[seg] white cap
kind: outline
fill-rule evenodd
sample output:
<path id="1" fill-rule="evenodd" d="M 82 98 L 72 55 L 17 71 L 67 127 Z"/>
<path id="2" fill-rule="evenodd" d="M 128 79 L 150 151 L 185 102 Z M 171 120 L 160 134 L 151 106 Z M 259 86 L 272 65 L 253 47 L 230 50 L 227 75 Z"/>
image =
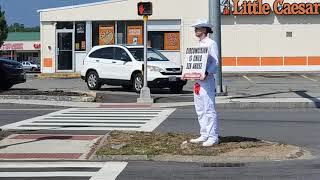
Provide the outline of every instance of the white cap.
<path id="1" fill-rule="evenodd" d="M 195 24 L 192 25 L 192 27 L 199 28 L 201 27 L 206 28 L 213 28 L 213 25 L 208 22 L 208 20 L 200 19 L 198 19 Z"/>

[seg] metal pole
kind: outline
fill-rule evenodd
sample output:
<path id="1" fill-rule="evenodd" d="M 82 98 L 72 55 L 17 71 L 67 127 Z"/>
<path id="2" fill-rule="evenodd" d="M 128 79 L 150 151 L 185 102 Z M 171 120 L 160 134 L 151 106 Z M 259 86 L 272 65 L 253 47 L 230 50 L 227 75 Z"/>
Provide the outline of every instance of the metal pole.
<path id="1" fill-rule="evenodd" d="M 213 33 L 211 36 L 212 39 L 217 43 L 218 49 L 218 57 L 219 65 L 217 69 L 216 75 L 217 81 L 217 95 L 220 95 L 224 93 L 222 87 L 223 89 L 222 78 L 222 70 L 221 51 L 221 15 L 220 4 L 220 0 L 209 0 L 209 22 L 214 25 Z"/>
<path id="2" fill-rule="evenodd" d="M 143 16 L 144 24 L 144 85 L 143 89 L 144 88 L 148 87 L 147 82 L 147 43 L 148 39 L 146 38 L 148 38 L 147 33 L 148 33 L 147 26 L 148 16 Z"/>
<path id="3" fill-rule="evenodd" d="M 141 90 L 140 94 L 140 98 L 137 99 L 138 103 L 153 103 L 153 99 L 151 97 L 150 89 L 148 88 L 147 81 L 147 48 L 148 34 L 147 36 L 148 31 L 147 28 L 148 16 L 143 16 L 144 24 L 144 67 L 143 65 L 144 69 L 143 75 L 144 79 L 143 88 Z"/>

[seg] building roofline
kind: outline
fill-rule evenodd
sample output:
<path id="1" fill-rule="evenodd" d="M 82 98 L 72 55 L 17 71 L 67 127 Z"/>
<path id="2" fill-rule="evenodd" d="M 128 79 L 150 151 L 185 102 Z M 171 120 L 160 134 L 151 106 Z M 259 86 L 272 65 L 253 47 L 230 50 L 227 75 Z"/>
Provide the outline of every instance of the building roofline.
<path id="1" fill-rule="evenodd" d="M 104 1 L 92 3 L 90 3 L 75 5 L 68 6 L 53 8 L 43 9 L 37 10 L 38 13 L 45 12 L 54 11 L 61 10 L 65 10 L 69 9 L 78 8 L 92 6 L 104 4 L 114 3 L 118 2 L 127 1 L 129 0 L 108 0 Z"/>

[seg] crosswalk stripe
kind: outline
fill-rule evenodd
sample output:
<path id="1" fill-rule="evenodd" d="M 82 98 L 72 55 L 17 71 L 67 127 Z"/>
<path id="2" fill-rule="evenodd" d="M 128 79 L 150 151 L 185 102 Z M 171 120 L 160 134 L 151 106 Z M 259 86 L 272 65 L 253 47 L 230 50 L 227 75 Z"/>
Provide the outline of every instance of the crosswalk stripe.
<path id="1" fill-rule="evenodd" d="M 67 172 L 62 171 L 58 172 L 13 172 L 15 173 L 9 172 L 0 172 L 0 177 L 12 178 L 17 177 L 15 178 L 28 177 L 90 177 L 96 174 L 96 172 L 75 172 L 77 171 Z"/>
<path id="2" fill-rule="evenodd" d="M 91 123 L 130 123 L 128 124 L 133 123 L 147 123 L 145 122 L 149 120 L 133 120 L 135 121 L 131 120 L 111 120 L 113 119 L 107 120 L 96 120 L 90 119 L 92 120 L 86 119 L 81 120 L 77 119 L 46 119 L 45 123 L 46 122 L 75 122 L 79 123 L 83 122 L 87 122 L 89 121 Z M 42 121 L 35 121 L 35 123 L 40 122 L 44 122 Z"/>
<path id="3" fill-rule="evenodd" d="M 176 110 L 174 109 L 125 109 L 116 109 L 94 108 L 71 108 L 55 112 L 45 115 L 7 125 L 0 127 L 5 130 L 73 130 L 105 131 L 116 130 L 126 130 L 145 131 L 149 132 L 154 130 L 158 126 L 172 113 Z"/>
<path id="4" fill-rule="evenodd" d="M 49 162 L 51 163 L 45 162 L 21 162 L 23 163 L 17 162 L 2 162 L 4 163 L 0 163 L 0 169 L 3 168 L 25 168 L 29 167 L 38 168 L 45 168 L 64 167 L 95 167 L 99 168 L 104 166 L 105 164 L 105 162 L 80 162 L 82 163 L 74 162 Z"/>
<path id="5" fill-rule="evenodd" d="M 128 124 L 112 123 L 106 123 L 102 124 L 94 123 L 73 123 L 65 122 L 64 121 L 63 126 L 80 126 L 97 127 L 115 127 L 113 126 L 120 127 L 128 127 L 133 126 L 135 127 L 140 125 L 138 124 L 132 124 L 126 123 Z M 58 127 L 62 125 L 61 123 L 32 123 L 24 126 L 48 126 L 48 127 L 52 126 L 56 126 Z"/>
<path id="6" fill-rule="evenodd" d="M 128 163 L 126 162 L 4 162 L 0 163 L 0 178 L 38 178 L 61 177 L 87 177 L 91 180 L 115 180 L 120 173 L 124 170 Z"/>
<path id="7" fill-rule="evenodd" d="M 119 174 L 124 170 L 127 165 L 127 163 L 120 162 L 116 162 L 111 165 L 112 164 L 105 164 L 103 168 L 96 174 L 92 177 L 91 176 L 90 180 L 111 180 L 116 179 Z"/>

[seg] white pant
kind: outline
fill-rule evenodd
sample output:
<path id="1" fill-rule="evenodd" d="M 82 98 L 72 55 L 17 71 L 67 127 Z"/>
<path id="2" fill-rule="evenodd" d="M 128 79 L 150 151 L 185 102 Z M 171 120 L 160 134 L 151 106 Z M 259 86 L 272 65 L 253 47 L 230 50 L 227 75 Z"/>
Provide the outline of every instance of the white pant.
<path id="1" fill-rule="evenodd" d="M 214 76 L 207 76 L 207 78 L 203 81 L 196 81 L 200 86 L 200 92 L 198 96 L 195 92 L 194 96 L 195 108 L 198 116 L 198 120 L 200 125 L 200 131 L 201 137 L 204 137 L 210 139 L 208 140 L 217 141 L 218 139 L 218 126 L 217 115 L 215 107 L 215 80 Z"/>

